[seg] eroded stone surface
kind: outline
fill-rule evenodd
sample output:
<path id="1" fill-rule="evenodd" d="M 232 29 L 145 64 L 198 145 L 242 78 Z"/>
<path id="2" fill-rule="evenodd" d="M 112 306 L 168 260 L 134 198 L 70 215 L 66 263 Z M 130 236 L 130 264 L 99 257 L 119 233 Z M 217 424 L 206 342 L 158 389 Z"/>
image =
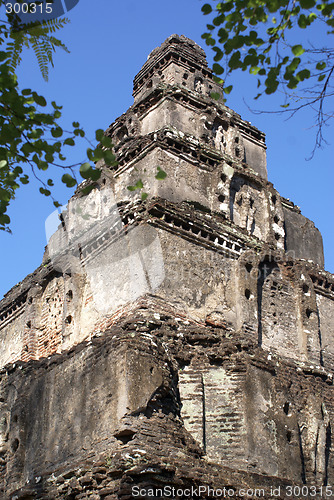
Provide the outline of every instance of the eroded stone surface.
<path id="1" fill-rule="evenodd" d="M 173 35 L 152 52 L 134 81 L 134 105 L 104 132 L 112 138 L 119 165 L 111 168 L 101 164 L 102 177 L 85 199 L 79 192 L 71 199 L 46 250 L 42 266 L 11 290 L 0 303 L 0 480 L 3 499 L 123 499 L 135 497 L 132 487 L 233 488 L 235 498 L 244 498 L 239 488 L 263 488 L 262 498 L 281 498 L 287 498 L 287 486 L 325 487 L 333 483 L 333 359 L 334 277 L 324 270 L 321 234 L 293 203 L 282 198 L 267 179 L 265 135 L 221 103 L 212 99 L 210 93 L 220 91 L 206 62 L 204 51 L 186 37 Z M 136 184 L 140 177 L 149 196 L 145 201 L 127 186 Z M 165 180 L 156 179 L 157 166 L 168 174 Z M 204 489 L 196 498 L 211 498 Z"/>

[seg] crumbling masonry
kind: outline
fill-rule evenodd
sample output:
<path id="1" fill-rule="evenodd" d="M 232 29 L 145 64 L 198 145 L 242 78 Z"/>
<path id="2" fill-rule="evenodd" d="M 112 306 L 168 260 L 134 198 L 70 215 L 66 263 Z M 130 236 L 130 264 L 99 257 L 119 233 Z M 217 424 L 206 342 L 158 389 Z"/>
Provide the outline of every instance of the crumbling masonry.
<path id="1" fill-rule="evenodd" d="M 333 441 L 334 277 L 324 270 L 321 234 L 293 203 L 281 197 L 267 178 L 265 135 L 210 94 L 220 92 L 201 48 L 186 37 L 173 35 L 152 52 L 134 80 L 134 104 L 104 132 L 112 138 L 118 163 L 114 168 L 101 164 L 102 176 L 86 197 L 79 190 L 70 201 L 56 233 L 50 238 L 42 266 L 11 290 L 0 303 L 0 465 L 1 499 L 134 499 L 134 487 L 140 487 L 150 499 L 149 488 L 172 486 L 182 489 L 198 486 L 234 490 L 234 498 L 241 498 L 240 488 L 264 488 L 266 498 L 272 498 L 269 488 L 276 488 L 278 498 L 287 498 L 286 487 L 304 487 L 303 499 L 334 483 Z M 94 225 L 81 218 L 83 206 Z M 141 180 L 144 189 L 129 190 Z M 203 489 L 197 498 L 210 498 Z M 149 195 L 145 201 L 140 198 L 143 191 Z M 163 181 L 157 173 L 167 172 Z"/>

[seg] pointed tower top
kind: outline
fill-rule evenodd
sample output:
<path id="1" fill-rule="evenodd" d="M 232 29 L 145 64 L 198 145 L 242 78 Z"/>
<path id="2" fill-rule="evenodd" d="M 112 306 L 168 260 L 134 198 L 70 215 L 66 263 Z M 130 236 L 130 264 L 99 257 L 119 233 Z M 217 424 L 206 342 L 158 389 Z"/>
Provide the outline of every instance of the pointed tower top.
<path id="1" fill-rule="evenodd" d="M 148 60 L 162 52 L 167 51 L 173 49 L 180 52 L 184 52 L 188 56 L 195 59 L 197 63 L 201 62 L 205 66 L 207 66 L 206 55 L 204 50 L 196 43 L 194 41 L 183 35 L 172 34 L 158 47 L 152 50 L 147 59 Z"/>
<path id="2" fill-rule="evenodd" d="M 160 46 L 156 48 L 150 53 L 146 62 L 134 79 L 133 95 L 136 101 L 144 95 L 147 90 L 160 84 L 175 85 L 180 85 L 184 87 L 194 89 L 194 78 L 202 83 L 204 79 L 212 79 L 212 72 L 208 67 L 205 52 L 200 46 L 190 39 L 182 35 L 173 34 L 164 41 Z"/>

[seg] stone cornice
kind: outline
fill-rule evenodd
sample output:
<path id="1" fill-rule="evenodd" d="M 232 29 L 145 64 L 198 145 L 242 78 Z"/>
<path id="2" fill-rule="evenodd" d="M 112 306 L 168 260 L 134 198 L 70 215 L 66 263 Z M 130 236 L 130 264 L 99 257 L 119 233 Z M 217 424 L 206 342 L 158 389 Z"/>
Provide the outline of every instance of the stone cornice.
<path id="1" fill-rule="evenodd" d="M 81 247 L 79 256 L 78 246 L 74 240 L 64 254 L 59 256 L 60 261 L 70 255 L 81 258 L 83 264 L 102 251 L 105 245 L 110 245 L 118 240 L 140 224 L 146 223 L 179 236 L 195 244 L 212 250 L 233 259 L 237 259 L 245 250 L 252 249 L 258 254 L 266 245 L 255 237 L 248 235 L 246 231 L 236 226 L 221 215 L 213 213 L 204 207 L 196 209 L 190 201 L 177 204 L 158 198 L 144 201 L 138 201 L 120 204 L 118 207 L 123 226 L 121 230 L 101 225 L 98 236 L 94 231 L 94 238 L 89 239 L 89 234 Z M 5 297 L 0 303 L 0 330 L 24 311 L 30 289 L 36 285 L 42 286 L 52 278 L 56 272 L 52 263 L 48 262 L 39 268 L 8 292 Z M 296 261 L 304 264 L 314 284 L 316 292 L 333 300 L 334 296 L 334 282 L 333 275 L 324 271 L 320 271 L 317 267 L 306 261 Z"/>
<path id="2" fill-rule="evenodd" d="M 129 139 L 118 151 L 117 159 L 118 161 L 118 166 L 114 174 L 117 177 L 130 168 L 151 151 L 158 147 L 162 149 L 176 154 L 179 158 L 183 158 L 188 162 L 203 170 L 210 172 L 214 170 L 221 164 L 226 163 L 231 166 L 241 175 L 250 179 L 259 186 L 267 186 L 272 188 L 272 183 L 262 178 L 250 168 L 247 164 L 240 161 L 236 161 L 233 157 L 227 154 L 218 152 L 215 148 L 199 141 L 194 137 L 189 136 L 171 127 L 166 127 L 158 131 L 133 139 Z"/>
<path id="3" fill-rule="evenodd" d="M 199 110 L 206 110 L 210 108 L 215 109 L 219 117 L 223 120 L 227 120 L 238 127 L 242 133 L 247 135 L 247 138 L 266 148 L 265 141 L 265 134 L 247 121 L 243 120 L 240 115 L 226 106 L 213 100 L 210 96 L 206 96 L 177 85 L 160 84 L 150 91 L 137 103 L 132 106 L 122 115 L 111 124 L 106 131 L 107 135 L 112 135 L 113 131 L 123 124 L 127 116 L 136 114 L 139 119 L 154 106 L 167 98 Z"/>

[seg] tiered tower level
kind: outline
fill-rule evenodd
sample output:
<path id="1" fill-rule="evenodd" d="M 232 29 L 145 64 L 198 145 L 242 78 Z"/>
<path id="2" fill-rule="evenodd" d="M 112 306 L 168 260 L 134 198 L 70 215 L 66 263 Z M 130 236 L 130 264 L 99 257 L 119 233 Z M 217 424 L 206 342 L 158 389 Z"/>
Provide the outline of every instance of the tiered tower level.
<path id="1" fill-rule="evenodd" d="M 283 490 L 292 485 L 322 488 L 334 483 L 332 431 L 334 423 L 333 375 L 334 349 L 334 276 L 325 271 L 321 234 L 292 202 L 282 197 L 267 179 L 265 135 L 218 100 L 211 98 L 212 93 L 222 93 L 207 65 L 204 51 L 188 37 L 173 35 L 152 52 L 134 80 L 134 104 L 104 132 L 112 138 L 118 163 L 114 168 L 99 164 L 103 174 L 90 193 L 84 197 L 80 189 L 70 200 L 55 234 L 50 238 L 42 266 L 9 291 L 0 303 L 0 474 L 2 498 L 131 498 L 131 487 L 173 485 L 180 488 L 203 484 L 218 488 L 263 487 L 269 499 L 271 486 Z M 127 189 L 142 180 L 142 191 Z M 155 177 L 162 171 L 168 175 L 164 180 Z M 139 194 L 144 191 L 149 195 L 144 201 Z"/>

